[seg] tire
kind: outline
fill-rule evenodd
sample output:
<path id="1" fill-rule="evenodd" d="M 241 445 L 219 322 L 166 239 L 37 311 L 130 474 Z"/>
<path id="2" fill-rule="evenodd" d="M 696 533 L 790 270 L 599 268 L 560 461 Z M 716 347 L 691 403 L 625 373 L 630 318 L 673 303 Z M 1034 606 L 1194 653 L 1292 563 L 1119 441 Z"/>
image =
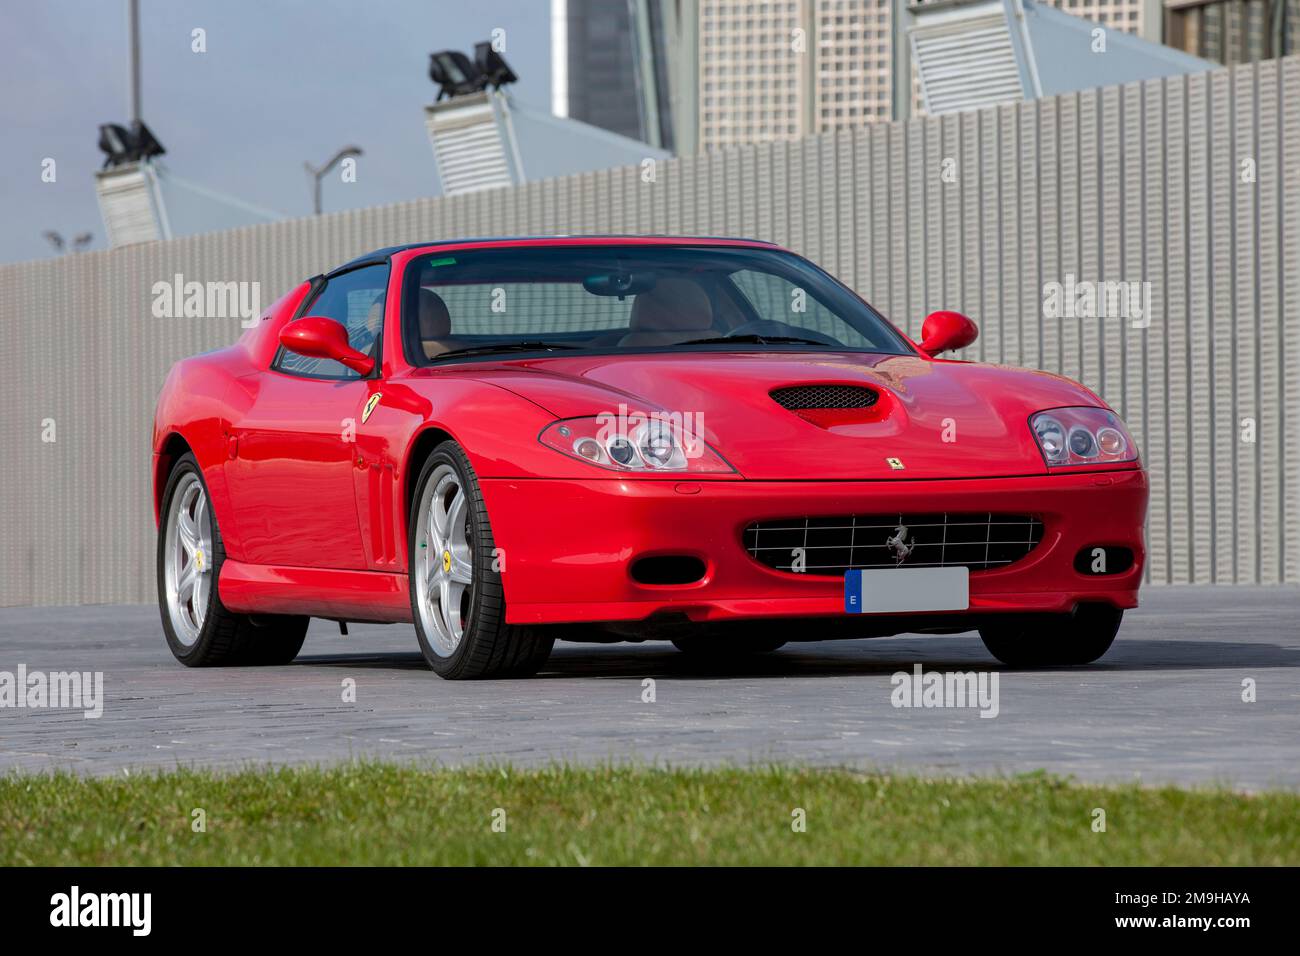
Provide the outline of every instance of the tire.
<path id="1" fill-rule="evenodd" d="M 439 444 L 421 467 L 408 523 L 408 574 L 412 614 L 421 650 L 431 669 L 445 679 L 475 679 L 532 676 L 545 664 L 553 646 L 555 636 L 544 629 L 508 625 L 502 578 L 496 567 L 494 538 L 479 484 L 465 452 L 452 440 Z"/>
<path id="2" fill-rule="evenodd" d="M 157 582 L 161 619 L 168 647 L 177 660 L 189 667 L 287 664 L 296 657 L 305 639 L 309 618 L 294 616 L 260 616 L 256 619 L 229 611 L 222 603 L 216 586 L 225 558 L 224 545 L 203 477 L 192 454 L 180 456 L 169 476 L 163 495 L 157 550 Z M 195 578 L 192 589 L 184 586 L 189 577 Z M 181 525 L 187 529 L 182 543 Z"/>
<path id="3" fill-rule="evenodd" d="M 1090 664 L 1103 656 L 1113 643 L 1122 621 L 1123 611 L 1106 605 L 1086 604 L 1078 606 L 1072 614 L 1028 618 L 1024 623 L 981 628 L 979 633 L 987 649 L 1002 663 L 1015 667 L 1074 665 Z"/>
<path id="4" fill-rule="evenodd" d="M 772 652 L 783 646 L 787 641 L 781 632 L 786 625 L 776 622 L 739 622 L 732 624 L 717 624 L 705 627 L 696 633 L 684 634 L 672 639 L 673 645 L 682 652 L 703 659 L 720 659 Z"/>

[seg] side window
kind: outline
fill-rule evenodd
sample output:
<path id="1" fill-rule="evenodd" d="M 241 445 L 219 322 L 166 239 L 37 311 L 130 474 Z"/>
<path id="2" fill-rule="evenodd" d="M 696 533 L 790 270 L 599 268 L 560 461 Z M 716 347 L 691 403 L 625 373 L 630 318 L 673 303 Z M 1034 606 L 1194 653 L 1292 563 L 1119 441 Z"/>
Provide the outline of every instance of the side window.
<path id="1" fill-rule="evenodd" d="M 302 314 L 326 317 L 336 320 L 345 327 L 352 347 L 374 358 L 383 321 L 385 297 L 389 273 L 388 265 L 370 265 L 353 270 L 330 279 Z M 330 359 L 306 357 L 283 350 L 276 366 L 280 371 L 307 376 L 329 378 L 358 378 L 358 373 Z"/>

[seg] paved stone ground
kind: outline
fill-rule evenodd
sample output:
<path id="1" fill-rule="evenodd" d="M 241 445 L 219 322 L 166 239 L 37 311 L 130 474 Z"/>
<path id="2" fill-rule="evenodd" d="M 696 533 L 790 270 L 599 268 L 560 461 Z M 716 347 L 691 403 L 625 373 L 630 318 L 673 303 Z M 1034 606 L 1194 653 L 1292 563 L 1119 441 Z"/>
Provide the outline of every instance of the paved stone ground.
<path id="1" fill-rule="evenodd" d="M 106 775 L 126 768 L 284 764 L 379 757 L 451 765 L 469 762 L 636 761 L 680 764 L 791 761 L 960 775 L 1046 770 L 1083 779 L 1226 784 L 1247 789 L 1300 786 L 1300 589 L 1167 588 L 1145 591 L 1143 608 L 1129 614 L 1116 644 L 1102 662 L 1089 668 L 1017 672 L 997 666 L 976 636 L 899 638 L 792 645 L 772 655 L 723 667 L 698 665 L 665 644 L 559 645 L 539 678 L 496 682 L 445 682 L 424 667 L 410 626 L 356 626 L 342 639 L 334 625 L 315 621 L 300 658 L 286 667 L 194 670 L 177 665 L 165 647 L 155 607 L 0 608 L 0 670 L 103 670 L 105 711 L 97 721 L 75 711 L 0 709 L 0 771 L 63 769 Z M 976 710 L 894 709 L 891 675 L 918 662 L 928 670 L 991 670 L 1000 673 L 1000 716 L 984 720 Z M 341 688 L 345 678 L 356 679 L 357 703 L 343 703 Z M 657 701 L 642 703 L 642 680 L 655 678 Z M 1241 701 L 1244 678 L 1257 682 L 1257 703 Z"/>

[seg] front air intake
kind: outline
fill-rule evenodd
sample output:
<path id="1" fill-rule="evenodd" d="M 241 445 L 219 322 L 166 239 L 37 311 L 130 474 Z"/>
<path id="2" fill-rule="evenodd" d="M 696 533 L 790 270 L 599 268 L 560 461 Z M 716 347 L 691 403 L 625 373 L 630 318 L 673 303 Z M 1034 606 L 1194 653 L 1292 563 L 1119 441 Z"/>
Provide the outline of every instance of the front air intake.
<path id="1" fill-rule="evenodd" d="M 1043 521 L 1033 514 L 959 513 L 893 513 L 889 514 L 826 516 L 763 520 L 751 523 L 743 530 L 743 543 L 750 556 L 767 567 L 785 572 L 841 576 L 848 570 L 866 569 L 964 566 L 974 573 L 1010 565 L 1031 553 L 1043 539 Z"/>
<path id="2" fill-rule="evenodd" d="M 819 409 L 853 409 L 868 408 L 875 405 L 880 395 L 872 388 L 853 385 L 808 385 L 779 388 L 769 394 L 780 405 L 790 411 L 801 411 Z"/>

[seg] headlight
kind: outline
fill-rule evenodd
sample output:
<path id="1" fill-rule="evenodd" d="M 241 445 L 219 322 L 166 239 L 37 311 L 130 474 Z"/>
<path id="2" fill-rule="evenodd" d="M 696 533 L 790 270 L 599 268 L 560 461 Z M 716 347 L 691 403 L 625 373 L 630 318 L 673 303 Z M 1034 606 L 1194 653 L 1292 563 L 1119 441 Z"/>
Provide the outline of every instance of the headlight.
<path id="1" fill-rule="evenodd" d="M 685 453 L 675 436 L 671 424 L 657 420 L 649 422 L 638 431 L 636 447 L 643 461 L 652 467 L 673 470 L 679 470 L 685 467 L 686 463 Z"/>
<path id="2" fill-rule="evenodd" d="M 674 418 L 649 418 L 643 415 L 609 416 L 568 419 L 554 422 L 538 435 L 541 443 L 563 454 L 612 471 L 650 473 L 731 473 L 735 470 L 698 435 L 688 435 Z"/>
<path id="3" fill-rule="evenodd" d="M 1043 411 L 1031 416 L 1029 422 L 1047 466 L 1077 466 L 1095 464 L 1110 464 L 1137 460 L 1137 447 L 1119 417 L 1107 409 L 1092 407 L 1068 407 Z"/>
<path id="4" fill-rule="evenodd" d="M 1064 428 L 1058 420 L 1042 412 L 1031 420 L 1041 451 L 1049 464 L 1063 463 L 1068 456 Z"/>
<path id="5" fill-rule="evenodd" d="M 1093 433 L 1085 427 L 1077 425 L 1071 428 L 1068 441 L 1070 453 L 1080 459 L 1090 460 L 1097 457 L 1097 441 Z"/>

